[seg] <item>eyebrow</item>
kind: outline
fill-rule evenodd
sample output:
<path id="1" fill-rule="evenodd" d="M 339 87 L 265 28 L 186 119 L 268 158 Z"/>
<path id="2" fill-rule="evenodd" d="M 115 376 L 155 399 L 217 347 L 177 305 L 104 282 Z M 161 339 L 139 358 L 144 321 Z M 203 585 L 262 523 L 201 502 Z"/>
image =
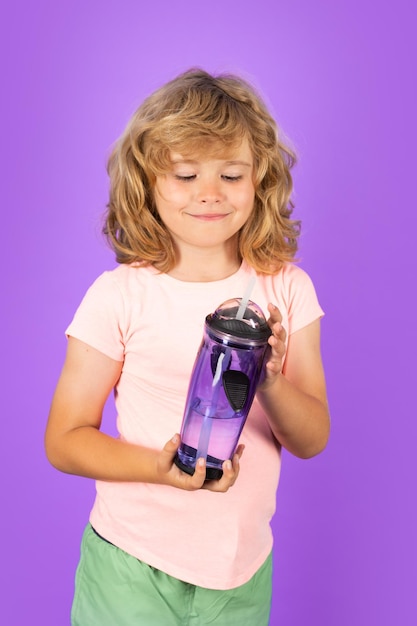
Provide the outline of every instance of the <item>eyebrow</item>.
<path id="1" fill-rule="evenodd" d="M 186 159 L 175 159 L 171 161 L 173 165 L 178 164 L 184 164 L 197 165 L 200 163 L 198 160 Z M 224 162 L 225 166 L 232 165 L 241 165 L 247 167 L 252 167 L 252 164 L 249 163 L 245 161 L 237 160 L 229 160 Z"/>

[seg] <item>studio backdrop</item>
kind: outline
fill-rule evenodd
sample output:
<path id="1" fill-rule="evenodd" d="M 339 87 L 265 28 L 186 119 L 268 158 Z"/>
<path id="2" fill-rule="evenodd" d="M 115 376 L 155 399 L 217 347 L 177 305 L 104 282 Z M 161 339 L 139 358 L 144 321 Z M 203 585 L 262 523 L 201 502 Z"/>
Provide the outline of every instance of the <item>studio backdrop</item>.
<path id="1" fill-rule="evenodd" d="M 257 87 L 299 156 L 294 175 L 295 216 L 303 221 L 298 263 L 312 276 L 325 314 L 322 324 L 323 350 L 332 420 L 331 441 L 323 454 L 305 462 L 285 453 L 273 527 L 275 539 L 272 626 L 414 626 L 417 622 L 415 455 L 416 426 L 415 393 L 416 384 L 415 259 L 416 204 L 414 187 L 416 133 L 414 88 L 416 51 L 411 2 L 276 0 L 147 1 L 141 0 L 19 0 L 3 3 L 0 29 L 2 92 L 1 104 L 2 326 L 2 421 L 1 454 L 2 623 L 12 626 L 68 626 L 80 539 L 94 498 L 93 482 L 59 473 L 48 464 L 43 451 L 43 435 L 52 394 L 64 359 L 66 344 L 64 332 L 87 287 L 100 273 L 116 264 L 101 235 L 101 221 L 108 196 L 106 161 L 113 143 L 140 102 L 160 85 L 190 67 L 238 73 Z M 103 427 L 113 430 L 114 408 L 107 406 Z"/>

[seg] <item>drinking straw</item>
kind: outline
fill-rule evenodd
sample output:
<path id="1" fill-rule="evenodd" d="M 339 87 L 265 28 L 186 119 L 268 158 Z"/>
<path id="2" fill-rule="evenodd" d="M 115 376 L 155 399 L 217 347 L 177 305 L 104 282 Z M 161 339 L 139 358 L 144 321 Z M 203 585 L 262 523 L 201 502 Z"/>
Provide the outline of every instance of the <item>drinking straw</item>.
<path id="1" fill-rule="evenodd" d="M 256 281 L 256 275 L 253 275 L 249 281 L 243 297 L 242 297 L 238 311 L 236 317 L 237 320 L 241 320 L 244 318 L 244 314 L 246 310 L 252 290 Z"/>
<path id="2" fill-rule="evenodd" d="M 226 353 L 224 352 L 219 355 L 217 363 L 216 369 L 212 384 L 212 395 L 211 402 L 207 408 L 203 417 L 203 421 L 200 432 L 196 456 L 196 460 L 200 458 L 207 458 L 209 442 L 212 428 L 212 419 L 214 416 L 217 409 L 218 399 L 219 392 L 220 392 L 223 363 Z"/>

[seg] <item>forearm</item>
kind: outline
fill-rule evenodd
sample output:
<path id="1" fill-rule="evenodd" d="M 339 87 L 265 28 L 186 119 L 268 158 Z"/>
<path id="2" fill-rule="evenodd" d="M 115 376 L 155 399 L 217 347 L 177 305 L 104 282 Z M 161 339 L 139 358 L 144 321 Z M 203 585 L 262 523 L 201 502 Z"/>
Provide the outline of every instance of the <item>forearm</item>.
<path id="1" fill-rule="evenodd" d="M 286 379 L 284 375 L 279 374 L 271 385 L 258 389 L 257 396 L 266 413 L 274 435 L 281 445 L 297 457 L 308 458 L 315 456 L 325 448 L 329 437 L 330 421 L 327 403 L 302 391 Z"/>
<path id="2" fill-rule="evenodd" d="M 108 435 L 91 426 L 83 426 L 69 431 L 51 440 L 46 439 L 46 450 L 48 458 L 52 465 L 63 472 L 100 480 L 130 482 L 158 482 L 156 457 L 157 459 L 157 451 L 125 442 Z"/>
<path id="3" fill-rule="evenodd" d="M 46 448 L 48 459 L 58 469 L 67 473 L 79 475 L 100 480 L 126 482 L 144 482 L 170 486 L 189 491 L 194 491 L 203 488 L 218 492 L 225 492 L 234 484 L 239 473 L 239 461 L 244 446 L 239 446 L 232 460 L 224 463 L 222 479 L 206 482 L 206 467 L 203 460 L 197 462 L 193 476 L 183 472 L 173 463 L 181 438 L 176 434 L 164 445 L 163 449 L 159 451 L 125 442 L 108 436 L 92 426 L 83 426 L 71 430 L 57 437 L 46 436 Z"/>
<path id="4" fill-rule="evenodd" d="M 158 450 L 136 445 L 112 437 L 100 431 L 103 408 L 108 397 L 121 375 L 122 363 L 114 360 L 88 345 L 70 336 L 68 342 L 67 357 L 52 402 L 45 434 L 45 448 L 48 459 L 52 465 L 63 472 L 106 481 L 154 483 L 191 491 L 203 488 L 224 493 L 234 484 L 239 473 L 239 459 L 244 449 L 240 445 L 231 462 L 225 460 L 222 478 L 216 481 L 206 481 L 206 468 L 204 459 L 198 459 L 193 476 L 183 472 L 173 463 L 181 440 L 177 433 Z"/>

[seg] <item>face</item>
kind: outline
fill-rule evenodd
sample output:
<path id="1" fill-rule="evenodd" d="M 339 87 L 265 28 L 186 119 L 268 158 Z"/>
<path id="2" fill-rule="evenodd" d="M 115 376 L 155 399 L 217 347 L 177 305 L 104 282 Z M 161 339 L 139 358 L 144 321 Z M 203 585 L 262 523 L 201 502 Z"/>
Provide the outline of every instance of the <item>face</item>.
<path id="1" fill-rule="evenodd" d="M 154 190 L 156 206 L 161 219 L 173 238 L 179 252 L 195 247 L 216 250 L 223 249 L 236 250 L 237 233 L 245 223 L 253 210 L 255 194 L 253 179 L 254 162 L 248 142 L 244 140 L 240 146 L 231 154 L 224 157 L 190 159 L 176 153 L 171 153 L 171 169 L 166 174 L 157 177 Z"/>

